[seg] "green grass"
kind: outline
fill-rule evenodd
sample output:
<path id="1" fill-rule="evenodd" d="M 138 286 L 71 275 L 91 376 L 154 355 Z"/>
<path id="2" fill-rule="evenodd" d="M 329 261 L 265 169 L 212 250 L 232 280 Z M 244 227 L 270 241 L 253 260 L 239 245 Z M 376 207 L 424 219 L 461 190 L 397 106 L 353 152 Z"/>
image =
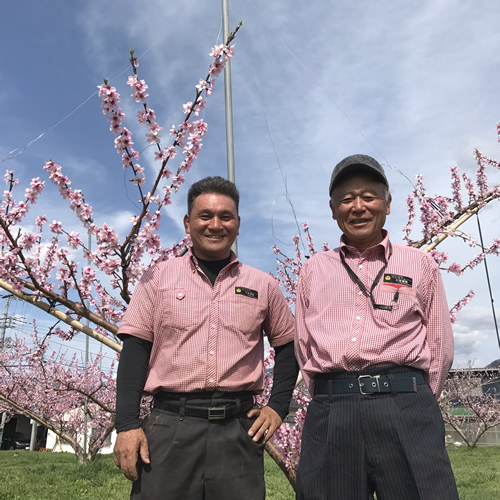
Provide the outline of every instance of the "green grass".
<path id="1" fill-rule="evenodd" d="M 474 448 L 460 447 L 449 447 L 448 449 L 459 492 L 460 500 L 496 500 L 500 499 L 500 446 L 492 446 L 490 447 L 478 447 Z"/>
<path id="2" fill-rule="evenodd" d="M 111 456 L 99 455 L 94 462 L 80 466 L 72 454 L 19 451 L 0 451 L 0 500 L 121 500 L 129 498 L 130 484 L 116 467 Z M 500 447 L 480 447 L 472 449 L 449 447 L 449 454 L 457 481 L 461 500 L 498 500 L 500 496 Z M 265 454 L 267 500 L 294 500 L 294 493 L 283 474 L 269 457 Z"/>
<path id="3" fill-rule="evenodd" d="M 81 465 L 76 462 L 74 455 L 63 453 L 51 453 L 20 451 L 1 451 L 0 456 L 0 499 L 5 500 L 100 500 L 121 500 L 129 497 L 129 489 L 128 482 L 114 464 L 111 456 L 98 456 L 93 462 Z"/>
<path id="4" fill-rule="evenodd" d="M 269 455 L 266 453 L 264 454 L 265 462 L 266 500 L 295 500 L 295 493 L 287 479 L 283 473 Z"/>
<path id="5" fill-rule="evenodd" d="M 128 499 L 130 494 L 130 483 L 115 465 L 111 455 L 98 455 L 93 462 L 81 465 L 76 462 L 74 455 L 65 453 L 52 453 L 22 451 L 0 451 L 0 500 L 121 500 Z M 294 493 L 287 480 L 280 470 L 269 456 L 265 454 L 267 498 L 273 500 L 294 500 Z"/>

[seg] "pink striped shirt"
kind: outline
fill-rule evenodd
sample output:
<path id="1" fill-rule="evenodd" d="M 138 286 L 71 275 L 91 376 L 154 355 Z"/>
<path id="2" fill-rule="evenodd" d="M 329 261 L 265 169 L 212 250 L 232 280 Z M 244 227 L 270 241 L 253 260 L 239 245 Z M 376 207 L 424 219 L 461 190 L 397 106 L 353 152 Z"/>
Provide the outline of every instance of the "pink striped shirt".
<path id="1" fill-rule="evenodd" d="M 198 266 L 194 256 L 188 255 L 161 262 L 146 271 L 135 291 L 119 329 L 119 334 L 133 335 L 153 343 L 145 391 L 151 393 L 160 391 L 179 392 L 190 392 L 204 390 L 239 391 L 245 390 L 258 392 L 263 390 L 264 333 L 272 346 L 279 346 L 294 340 L 294 320 L 283 295 L 273 277 L 259 270 L 243 264 L 232 254 L 231 262 L 219 273 L 213 286 Z"/>
<path id="2" fill-rule="evenodd" d="M 341 238 L 341 248 L 317 254 L 306 262 L 301 271 L 298 286 L 296 308 L 296 355 L 309 389 L 313 393 L 313 377 L 320 373 L 334 371 L 358 371 L 365 368 L 395 365 L 404 365 L 421 369 L 427 374 L 430 387 L 436 396 L 440 394 L 453 359 L 454 345 L 449 311 L 440 272 L 434 260 L 426 253 L 417 249 L 393 243 L 390 259 L 389 235 L 384 231 L 385 238 L 380 244 L 368 249 L 361 254 L 353 247 L 346 245 Z M 381 268 L 388 261 L 388 265 L 373 293 L 376 304 L 393 305 L 393 310 L 374 309 L 370 299 L 352 279 L 342 264 L 339 255 L 340 250 L 344 253 L 346 262 L 369 291 Z"/>

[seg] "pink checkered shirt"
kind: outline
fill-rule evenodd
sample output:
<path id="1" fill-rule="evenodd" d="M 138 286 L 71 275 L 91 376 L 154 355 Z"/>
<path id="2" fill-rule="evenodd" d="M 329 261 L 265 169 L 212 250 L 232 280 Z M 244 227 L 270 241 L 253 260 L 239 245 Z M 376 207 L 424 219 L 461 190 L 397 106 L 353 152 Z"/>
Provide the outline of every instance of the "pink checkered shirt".
<path id="1" fill-rule="evenodd" d="M 272 346 L 279 346 L 294 340 L 294 320 L 283 295 L 273 277 L 261 271 L 239 262 L 234 253 L 230 262 L 219 274 L 213 286 L 198 266 L 195 257 L 191 255 L 164 261 L 146 271 L 136 289 L 119 329 L 119 334 L 127 334 L 141 338 L 153 343 L 145 391 L 151 393 L 160 391 L 179 392 L 210 391 L 263 391 L 264 333 Z"/>
<path id="2" fill-rule="evenodd" d="M 427 374 L 429 384 L 435 395 L 439 395 L 453 360 L 454 344 L 449 312 L 440 272 L 434 260 L 425 252 L 407 246 L 392 244 L 393 252 L 389 259 L 389 235 L 384 231 L 385 238 L 380 244 L 370 248 L 361 254 L 341 239 L 341 248 L 317 254 L 306 262 L 301 271 L 298 286 L 296 308 L 296 355 L 310 391 L 314 390 L 313 377 L 320 373 L 334 371 L 358 371 L 365 368 L 404 365 L 421 369 Z M 376 304 L 393 305 L 392 311 L 373 308 L 371 301 L 349 275 L 340 260 L 339 251 L 343 251 L 346 262 L 369 290 L 378 273 L 388 259 L 388 265 L 373 293 Z M 400 297 L 395 301 L 397 289 Z M 405 283 L 397 285 L 394 280 Z"/>

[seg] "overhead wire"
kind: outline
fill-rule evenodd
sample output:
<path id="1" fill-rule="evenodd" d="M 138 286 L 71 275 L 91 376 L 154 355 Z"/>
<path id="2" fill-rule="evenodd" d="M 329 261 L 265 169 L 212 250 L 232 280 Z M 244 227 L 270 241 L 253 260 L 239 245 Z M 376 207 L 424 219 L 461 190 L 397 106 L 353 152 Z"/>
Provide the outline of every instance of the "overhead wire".
<path id="1" fill-rule="evenodd" d="M 285 190 L 285 194 L 284 195 L 290 206 L 294 220 L 298 230 L 298 234 L 305 252 L 308 252 L 302 237 L 302 232 L 300 228 L 296 213 L 295 208 L 288 190 L 287 180 L 282 167 L 281 163 L 270 129 L 269 124 L 263 103 L 261 98 L 261 94 L 252 68 L 250 69 L 256 89 L 259 102 L 266 126 L 267 133 L 276 159 Z M 284 242 L 283 242 L 275 235 L 274 228 L 274 206 L 275 208 L 276 198 L 273 202 L 273 210 L 271 216 L 272 236 L 282 244 L 290 245 Z"/>
<path id="2" fill-rule="evenodd" d="M 2 163 L 13 159 L 22 154 L 25 150 L 64 122 L 76 112 L 99 92 L 95 91 L 63 118 L 25 145 L 14 149 L 0 158 L 0 163 Z M 137 59 L 139 60 L 143 57 L 169 33 L 166 30 L 162 35 L 147 48 Z M 117 75 L 109 80 L 110 83 L 115 80 L 130 70 L 128 66 L 127 68 Z"/>
<path id="3" fill-rule="evenodd" d="M 383 154 L 363 132 L 351 118 L 329 93 L 308 68 L 295 54 L 287 45 L 272 26 L 268 23 L 264 17 L 253 4 L 251 0 L 247 0 L 248 3 L 263 20 L 266 25 L 272 32 L 285 49 L 312 79 L 328 98 L 351 124 L 354 128 L 365 140 L 384 160 L 386 164 L 390 169 L 403 176 L 414 187 L 414 183 L 399 169 L 397 167 L 393 167 Z"/>

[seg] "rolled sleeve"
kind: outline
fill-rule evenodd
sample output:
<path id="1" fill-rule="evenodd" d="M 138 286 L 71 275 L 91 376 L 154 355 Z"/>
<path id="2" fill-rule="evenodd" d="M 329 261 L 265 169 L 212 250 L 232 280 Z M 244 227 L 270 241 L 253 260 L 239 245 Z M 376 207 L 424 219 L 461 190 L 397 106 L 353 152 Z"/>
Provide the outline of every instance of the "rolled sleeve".
<path id="1" fill-rule="evenodd" d="M 292 314 L 285 298 L 278 285 L 274 279 L 270 277 L 268 287 L 268 313 L 264 325 L 264 330 L 272 347 L 280 346 L 288 343 L 294 341 L 295 324 L 293 314 Z"/>
<path id="2" fill-rule="evenodd" d="M 158 270 L 157 266 L 153 266 L 145 272 L 135 290 L 130 303 L 128 306 L 118 331 L 118 335 L 126 334 L 152 342 L 154 338 L 154 322 L 156 306 L 156 301 L 158 297 Z"/>

